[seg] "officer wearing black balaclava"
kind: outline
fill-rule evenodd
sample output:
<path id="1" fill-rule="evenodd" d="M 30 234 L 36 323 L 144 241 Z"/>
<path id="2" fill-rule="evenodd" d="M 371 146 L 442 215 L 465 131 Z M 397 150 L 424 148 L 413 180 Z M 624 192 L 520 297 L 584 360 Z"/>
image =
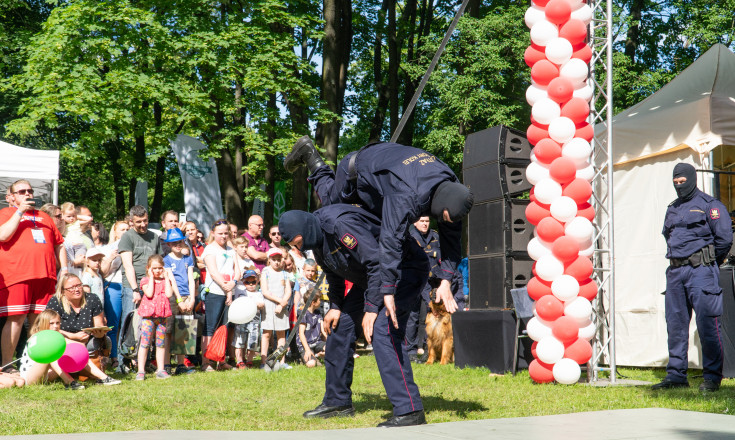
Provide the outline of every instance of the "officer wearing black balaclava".
<path id="1" fill-rule="evenodd" d="M 279 230 L 287 243 L 304 251 L 312 249 L 316 260 L 325 272 L 329 288 L 330 309 L 324 319 L 324 325 L 331 334 L 327 339 L 325 354 L 326 377 L 324 398 L 319 406 L 303 414 L 305 418 L 347 416 L 354 415 L 351 386 L 353 376 L 355 344 L 361 324 L 365 337 L 373 346 L 373 351 L 387 395 L 393 406 L 394 417 L 378 425 L 387 427 L 425 424 L 425 416 L 418 387 L 414 381 L 409 357 L 402 344 L 411 307 L 416 301 L 428 279 L 429 263 L 425 253 L 413 239 L 404 243 L 397 267 L 399 278 L 394 294 L 381 293 L 381 267 L 377 250 L 381 229 L 381 222 L 377 217 L 357 206 L 344 204 L 330 204 L 312 213 L 294 210 L 284 213 L 279 220 Z M 355 284 L 345 296 L 345 279 Z"/>
<path id="2" fill-rule="evenodd" d="M 309 137 L 305 136 L 296 142 L 284 162 L 285 169 L 292 171 L 302 164 L 306 164 L 310 173 L 308 180 L 314 185 L 323 205 L 340 202 L 345 203 L 359 203 L 368 211 L 381 218 L 382 228 L 379 243 L 381 274 L 381 294 L 394 294 L 396 286 L 398 266 L 403 245 L 409 239 L 409 227 L 423 215 L 430 215 L 437 219 L 442 253 L 441 267 L 436 274 L 441 281 L 437 289 L 437 302 L 443 301 L 450 314 L 458 309 L 451 291 L 451 281 L 461 259 L 461 222 L 472 207 L 473 197 L 468 188 L 461 184 L 449 167 L 431 154 L 418 148 L 392 143 L 377 143 L 369 145 L 341 160 L 337 167 L 336 173 L 324 163 Z"/>
<path id="3" fill-rule="evenodd" d="M 673 170 L 673 184 L 678 197 L 668 206 L 662 232 L 667 242 L 667 254 L 670 264 L 666 272 L 667 284 L 665 295 L 665 315 L 667 324 L 669 359 L 665 380 L 651 387 L 655 390 L 689 386 L 687 375 L 689 339 L 689 326 L 693 309 L 696 315 L 696 321 L 702 349 L 704 379 L 699 388 L 701 393 L 718 391 L 722 377 L 723 354 L 720 319 L 722 312 L 722 290 L 719 285 L 719 266 L 727 257 L 733 238 L 730 217 L 724 205 L 717 199 L 704 193 L 697 188 L 697 172 L 691 164 L 678 163 Z"/>

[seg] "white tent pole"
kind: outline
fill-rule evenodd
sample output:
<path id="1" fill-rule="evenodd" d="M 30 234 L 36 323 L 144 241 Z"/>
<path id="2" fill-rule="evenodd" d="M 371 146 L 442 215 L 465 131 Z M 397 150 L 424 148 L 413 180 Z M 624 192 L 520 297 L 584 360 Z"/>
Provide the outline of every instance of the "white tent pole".
<path id="1" fill-rule="evenodd" d="M 52 202 L 53 204 L 58 206 L 58 181 L 59 180 L 55 179 L 51 182 L 53 182 L 52 198 Z"/>

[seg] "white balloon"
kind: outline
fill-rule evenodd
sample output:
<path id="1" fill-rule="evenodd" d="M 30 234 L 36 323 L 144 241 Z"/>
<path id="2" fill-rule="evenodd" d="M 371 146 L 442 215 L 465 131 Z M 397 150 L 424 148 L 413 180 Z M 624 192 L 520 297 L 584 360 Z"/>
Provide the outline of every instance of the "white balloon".
<path id="1" fill-rule="evenodd" d="M 580 328 L 578 335 L 579 338 L 582 339 L 589 341 L 595 337 L 596 331 L 596 327 L 594 323 L 590 322 L 587 326 L 583 327 Z"/>
<path id="2" fill-rule="evenodd" d="M 564 344 L 552 336 L 547 336 L 538 341 L 536 348 L 536 353 L 539 360 L 547 364 L 554 364 L 562 359 L 564 354 Z"/>
<path id="3" fill-rule="evenodd" d="M 537 102 L 542 99 L 548 98 L 547 87 L 543 87 L 536 84 L 532 82 L 532 84 L 527 88 L 526 95 L 526 99 L 529 105 L 533 106 Z"/>
<path id="4" fill-rule="evenodd" d="M 583 0 L 567 0 L 570 6 L 572 11 L 573 11 L 579 8 L 583 4 Z"/>
<path id="5" fill-rule="evenodd" d="M 590 6 L 585 4 L 579 8 L 571 12 L 570 18 L 573 19 L 582 20 L 587 26 L 591 21 L 593 16 L 593 12 Z"/>
<path id="6" fill-rule="evenodd" d="M 552 282 L 551 289 L 554 296 L 561 301 L 570 301 L 578 296 L 580 288 L 578 281 L 573 277 L 569 275 L 560 275 Z M 537 274 L 538 272 L 538 265 L 537 267 Z"/>
<path id="7" fill-rule="evenodd" d="M 535 5 L 528 8 L 524 16 L 524 20 L 527 27 L 530 29 L 537 23 L 542 20 L 545 20 L 545 10 Z"/>
<path id="8" fill-rule="evenodd" d="M 560 69 L 560 77 L 568 79 L 574 85 L 575 89 L 582 85 L 587 79 L 589 71 L 589 67 L 583 60 L 576 58 L 572 58 L 565 62 Z"/>
<path id="9" fill-rule="evenodd" d="M 552 282 L 556 279 L 563 275 L 564 268 L 564 264 L 552 255 L 544 255 L 537 260 L 536 265 L 536 274 L 543 280 Z"/>
<path id="10" fill-rule="evenodd" d="M 551 215 L 556 219 L 563 223 L 570 221 L 576 217 L 577 213 L 577 205 L 575 201 L 569 197 L 565 196 L 561 196 L 552 202 L 550 208 Z"/>
<path id="11" fill-rule="evenodd" d="M 552 371 L 554 378 L 559 384 L 570 385 L 578 382 L 581 376 L 581 367 L 574 361 L 571 359 L 565 358 L 560 360 L 554 364 Z"/>
<path id="12" fill-rule="evenodd" d="M 589 166 L 589 160 L 592 150 L 590 143 L 581 138 L 574 138 L 562 146 L 562 156 L 570 159 L 574 162 L 577 169 L 583 168 Z"/>
<path id="13" fill-rule="evenodd" d="M 558 117 L 550 121 L 548 131 L 551 138 L 559 143 L 563 144 L 572 140 L 576 131 L 576 127 L 573 121 L 566 117 Z"/>
<path id="14" fill-rule="evenodd" d="M 544 338 L 552 335 L 552 330 L 550 326 L 545 325 L 544 321 L 537 317 L 535 317 L 530 319 L 526 326 L 526 330 L 528 335 L 531 339 L 535 341 L 539 341 Z"/>
<path id="15" fill-rule="evenodd" d="M 538 162 L 531 162 L 528 166 L 526 170 L 526 178 L 532 185 L 536 185 L 540 181 L 549 178 L 549 169 L 542 164 Z"/>
<path id="16" fill-rule="evenodd" d="M 593 91 L 592 87 L 586 84 L 584 84 L 576 88 L 573 92 L 573 97 L 581 98 L 588 102 L 590 101 L 593 95 Z"/>
<path id="17" fill-rule="evenodd" d="M 230 304 L 228 312 L 228 321 L 235 324 L 245 324 L 252 321 L 257 312 L 257 307 L 255 301 L 249 297 L 239 297 Z"/>
<path id="18" fill-rule="evenodd" d="M 563 64 L 570 60 L 573 53 L 573 48 L 570 42 L 564 38 L 560 37 L 551 40 L 546 44 L 545 51 L 546 58 L 553 63 L 558 64 Z"/>
<path id="19" fill-rule="evenodd" d="M 532 115 L 538 123 L 545 125 L 560 117 L 561 110 L 559 104 L 549 98 L 541 98 L 532 107 Z"/>
<path id="20" fill-rule="evenodd" d="M 574 318 L 580 325 L 587 325 L 592 312 L 592 307 L 590 301 L 583 297 L 576 296 L 576 298 L 564 304 L 564 315 Z"/>
<path id="21" fill-rule="evenodd" d="M 591 164 L 583 168 L 577 170 L 576 174 L 576 178 L 581 178 L 587 180 L 589 183 L 593 180 L 595 173 L 594 167 Z"/>
<path id="22" fill-rule="evenodd" d="M 590 244 L 589 246 L 584 247 L 580 246 L 579 256 L 591 258 L 594 253 L 594 245 Z"/>
<path id="23" fill-rule="evenodd" d="M 531 28 L 530 33 L 531 39 L 533 43 L 539 46 L 546 46 L 548 42 L 558 37 L 558 29 L 556 25 L 544 19 L 537 21 Z"/>
<path id="24" fill-rule="evenodd" d="M 547 255 L 551 255 L 551 244 L 544 241 L 537 237 L 533 237 L 529 242 L 527 246 L 527 251 L 529 255 L 533 260 L 537 260 L 543 256 Z"/>
<path id="25" fill-rule="evenodd" d="M 576 217 L 565 225 L 565 235 L 570 237 L 581 243 L 586 242 L 591 239 L 594 233 L 594 228 L 591 222 L 586 217 Z"/>
<path id="26" fill-rule="evenodd" d="M 547 177 L 538 181 L 535 185 L 534 190 L 534 194 L 538 202 L 549 205 L 558 198 L 562 196 L 562 189 L 561 185 L 549 177 Z"/>

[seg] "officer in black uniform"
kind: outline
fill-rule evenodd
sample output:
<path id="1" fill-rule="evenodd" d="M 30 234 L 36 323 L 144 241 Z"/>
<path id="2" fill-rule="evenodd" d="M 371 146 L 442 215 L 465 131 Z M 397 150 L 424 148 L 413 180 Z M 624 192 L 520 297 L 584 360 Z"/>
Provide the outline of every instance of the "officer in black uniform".
<path id="1" fill-rule="evenodd" d="M 310 171 L 309 181 L 313 183 L 323 205 L 334 203 L 359 203 L 367 210 L 380 218 L 382 222 L 378 248 L 381 268 L 381 293 L 391 295 L 395 292 L 401 253 L 404 243 L 409 240 L 408 229 L 420 216 L 430 214 L 438 220 L 440 243 L 443 255 L 440 269 L 436 274 L 441 281 L 437 291 L 437 302 L 442 301 L 451 314 L 458 309 L 450 288 L 451 279 L 461 258 L 461 220 L 472 207 L 473 197 L 468 188 L 461 184 L 449 167 L 430 153 L 413 147 L 392 143 L 382 143 L 370 144 L 358 151 L 347 155 L 338 165 L 336 173 L 325 164 L 308 136 L 304 136 L 296 142 L 283 164 L 291 172 L 304 162 Z"/>
<path id="2" fill-rule="evenodd" d="M 687 379 L 689 325 L 693 308 L 696 314 L 696 321 L 703 353 L 703 382 L 699 388 L 702 393 L 718 391 L 722 377 L 723 353 L 721 341 L 722 332 L 719 318 L 722 313 L 722 297 L 719 282 L 719 266 L 727 256 L 732 244 L 731 220 L 725 207 L 721 202 L 697 189 L 696 171 L 692 165 L 680 163 L 674 167 L 673 178 L 674 186 L 678 196 L 668 207 L 662 232 L 667 242 L 667 255 L 671 263 L 666 272 L 667 281 L 665 308 L 668 336 L 669 360 L 665 379 L 651 388 L 664 389 L 690 386 Z"/>
<path id="3" fill-rule="evenodd" d="M 434 274 L 441 266 L 441 256 L 438 233 L 434 230 L 430 229 L 430 218 L 427 216 L 421 216 L 414 224 L 409 233 L 414 240 L 419 244 L 426 254 L 429 260 L 430 269 L 429 280 L 411 311 L 408 320 L 406 332 L 407 350 L 412 361 L 419 361 L 419 349 L 423 350 L 426 335 L 425 332 L 425 321 L 432 285 L 436 283 L 437 278 Z"/>
<path id="4" fill-rule="evenodd" d="M 284 213 L 279 220 L 279 229 L 285 241 L 303 251 L 310 249 L 325 272 L 329 287 L 330 308 L 323 322 L 331 334 L 327 339 L 325 359 L 326 374 L 325 393 L 322 403 L 314 409 L 304 413 L 305 418 L 344 416 L 353 415 L 351 384 L 353 376 L 355 343 L 361 321 L 366 339 L 373 344 L 373 351 L 386 392 L 393 406 L 393 417 L 379 425 L 388 427 L 425 424 L 425 417 L 419 390 L 413 379 L 410 361 L 403 345 L 406 323 L 411 305 L 415 302 L 427 280 L 429 268 L 426 255 L 414 240 L 404 242 L 398 266 L 398 282 L 394 293 L 388 294 L 381 292 L 381 267 L 377 250 L 381 224 L 378 218 L 357 206 L 342 204 L 332 204 L 311 213 L 296 210 Z M 352 281 L 354 285 L 345 297 L 345 280 Z"/>

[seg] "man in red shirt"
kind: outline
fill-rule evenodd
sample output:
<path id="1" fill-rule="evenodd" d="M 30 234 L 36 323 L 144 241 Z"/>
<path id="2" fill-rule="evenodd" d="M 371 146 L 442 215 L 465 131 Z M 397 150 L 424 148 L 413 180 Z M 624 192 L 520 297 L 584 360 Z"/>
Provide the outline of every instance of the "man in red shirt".
<path id="1" fill-rule="evenodd" d="M 45 213 L 36 209 L 34 202 L 30 200 L 33 196 L 33 189 L 27 180 L 18 180 L 10 186 L 9 207 L 0 210 L 0 317 L 7 317 L 1 336 L 2 356 L 2 366 L 11 361 L 19 338 L 22 326 L 26 318 L 32 326 L 37 316 L 42 312 L 55 289 L 58 266 L 64 270 L 67 265 L 66 252 L 63 243 L 63 238 L 51 218 Z"/>
<path id="2" fill-rule="evenodd" d="M 267 261 L 267 257 L 266 253 L 270 247 L 267 241 L 262 237 L 263 225 L 263 219 L 258 215 L 252 215 L 248 221 L 248 230 L 241 235 L 248 239 L 249 245 L 247 252 L 248 257 L 253 261 L 259 273 L 265 266 Z"/>

